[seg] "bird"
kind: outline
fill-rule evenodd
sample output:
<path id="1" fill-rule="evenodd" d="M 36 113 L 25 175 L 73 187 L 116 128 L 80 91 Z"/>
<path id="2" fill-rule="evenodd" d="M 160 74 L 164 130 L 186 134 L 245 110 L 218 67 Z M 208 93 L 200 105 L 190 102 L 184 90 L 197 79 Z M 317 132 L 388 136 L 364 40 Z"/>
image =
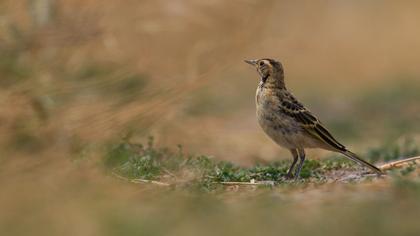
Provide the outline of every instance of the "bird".
<path id="1" fill-rule="evenodd" d="M 370 169 L 378 175 L 384 174 L 379 168 L 357 156 L 334 138 L 317 117 L 299 101 L 295 97 L 286 87 L 284 79 L 284 72 L 283 65 L 278 61 L 273 59 L 265 58 L 263 59 L 245 60 L 245 62 L 255 67 L 260 77 L 260 81 L 256 91 L 256 114 L 258 122 L 265 133 L 278 145 L 287 149 L 291 152 L 293 159 L 292 163 L 286 174 L 286 178 L 298 180 L 300 175 L 305 158 L 305 149 L 312 148 L 319 148 L 340 153 L 355 162 Z M 294 172 L 293 171 L 299 159 L 299 162 Z"/>

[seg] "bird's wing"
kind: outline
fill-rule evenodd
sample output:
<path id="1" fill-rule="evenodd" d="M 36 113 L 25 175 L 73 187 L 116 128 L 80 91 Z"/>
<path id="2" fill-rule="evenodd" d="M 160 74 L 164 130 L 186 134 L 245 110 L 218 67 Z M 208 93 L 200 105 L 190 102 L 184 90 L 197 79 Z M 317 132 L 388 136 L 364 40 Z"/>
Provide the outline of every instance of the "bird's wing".
<path id="1" fill-rule="evenodd" d="M 285 113 L 292 117 L 311 135 L 315 138 L 323 142 L 329 146 L 345 155 L 352 160 L 369 168 L 378 174 L 382 174 L 381 170 L 375 166 L 358 157 L 357 155 L 347 150 L 344 145 L 340 144 L 329 132 L 314 115 L 300 103 L 296 99 L 289 95 L 286 99 L 283 99 L 281 104 L 279 108 Z"/>
<path id="2" fill-rule="evenodd" d="M 344 151 L 346 150 L 345 146 L 339 143 L 329 132 L 316 117 L 298 101 L 292 97 L 289 99 L 283 99 L 279 107 L 281 111 L 294 118 L 309 134 L 333 148 L 339 151 Z"/>

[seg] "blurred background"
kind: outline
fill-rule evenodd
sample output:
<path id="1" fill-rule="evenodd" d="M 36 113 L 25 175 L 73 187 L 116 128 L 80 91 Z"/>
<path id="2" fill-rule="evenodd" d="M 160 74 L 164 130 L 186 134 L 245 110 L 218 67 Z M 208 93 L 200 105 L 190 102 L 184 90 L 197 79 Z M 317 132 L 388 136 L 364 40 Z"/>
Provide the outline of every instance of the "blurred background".
<path id="1" fill-rule="evenodd" d="M 117 186 L 104 180 L 95 160 L 108 143 L 127 138 L 140 143 L 150 136 L 154 135 L 157 145 L 172 147 L 181 144 L 187 152 L 210 155 L 242 165 L 250 165 L 258 161 L 289 159 L 289 152 L 278 147 L 264 135 L 256 123 L 254 97 L 259 78 L 254 69 L 243 63 L 243 59 L 274 58 L 284 63 L 287 86 L 310 110 L 317 114 L 334 135 L 354 151 L 363 153 L 365 149 L 410 137 L 418 144 L 420 113 L 420 1 L 332 1 L 184 0 L 163 1 L 113 0 L 1 0 L 0 5 L 0 181 L 2 185 L 0 204 L 4 210 L 0 220 L 16 226 L 23 212 L 35 211 L 42 215 L 39 224 L 46 224 L 63 210 L 70 215 L 71 222 L 85 227 L 72 235 L 102 234 L 96 221 L 83 210 L 97 194 L 102 201 L 93 211 L 99 215 L 103 206 L 116 199 L 135 202 L 140 190 Z M 39 213 L 37 207 L 61 197 L 71 205 L 61 209 L 59 202 Z M 55 235 L 67 232 L 67 218 L 59 218 Z M 321 158 L 329 154 L 318 150 L 310 150 L 309 158 Z M 182 231 L 184 235 L 194 235 L 194 229 Z M 113 223 L 125 230 L 125 222 Z M 80 198 L 80 204 L 72 202 L 73 197 Z M 92 190 L 92 185 L 100 186 L 100 190 Z M 102 187 L 113 190 L 104 193 Z M 242 215 L 235 211 L 231 217 Z M 42 195 L 52 191 L 53 195 Z"/>
<path id="2" fill-rule="evenodd" d="M 0 35 L 1 143 L 5 151 L 35 154 L 57 148 L 64 153 L 80 150 L 84 146 L 98 143 L 128 135 L 136 139 L 153 134 L 159 144 L 170 145 L 182 144 L 190 150 L 245 162 L 253 158 L 280 158 L 282 153 L 260 130 L 256 123 L 254 97 L 259 78 L 254 69 L 243 63 L 243 59 L 269 57 L 283 61 L 288 86 L 344 143 L 373 145 L 385 137 L 396 138 L 400 135 L 417 132 L 419 118 L 420 30 L 417 26 L 420 16 L 418 3 L 324 1 L 314 4 L 308 1 L 293 2 L 263 1 L 121 1 L 32 0 L 16 2 L 4 0 L 1 4 Z"/>

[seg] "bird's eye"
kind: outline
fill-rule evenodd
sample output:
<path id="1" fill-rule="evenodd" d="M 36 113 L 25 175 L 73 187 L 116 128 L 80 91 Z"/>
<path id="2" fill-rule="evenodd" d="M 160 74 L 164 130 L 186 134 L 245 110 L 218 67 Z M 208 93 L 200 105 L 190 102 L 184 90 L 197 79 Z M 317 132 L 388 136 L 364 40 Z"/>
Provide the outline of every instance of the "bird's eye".
<path id="1" fill-rule="evenodd" d="M 265 64 L 262 60 L 260 63 L 259 61 L 259 66 L 263 66 Z"/>

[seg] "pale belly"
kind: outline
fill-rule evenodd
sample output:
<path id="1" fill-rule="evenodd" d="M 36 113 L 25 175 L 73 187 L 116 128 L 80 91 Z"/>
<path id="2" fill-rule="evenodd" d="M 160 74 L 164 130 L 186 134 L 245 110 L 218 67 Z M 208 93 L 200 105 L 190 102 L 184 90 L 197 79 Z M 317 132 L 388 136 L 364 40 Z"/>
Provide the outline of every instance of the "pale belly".
<path id="1" fill-rule="evenodd" d="M 261 127 L 268 136 L 275 142 L 279 145 L 285 148 L 291 149 L 302 148 L 315 148 L 323 145 L 316 139 L 312 138 L 304 129 L 301 125 L 292 118 L 281 112 L 276 106 L 277 102 L 270 100 L 265 100 L 262 96 L 258 97 L 258 91 L 257 93 L 257 111 L 256 113 L 258 122 Z"/>

